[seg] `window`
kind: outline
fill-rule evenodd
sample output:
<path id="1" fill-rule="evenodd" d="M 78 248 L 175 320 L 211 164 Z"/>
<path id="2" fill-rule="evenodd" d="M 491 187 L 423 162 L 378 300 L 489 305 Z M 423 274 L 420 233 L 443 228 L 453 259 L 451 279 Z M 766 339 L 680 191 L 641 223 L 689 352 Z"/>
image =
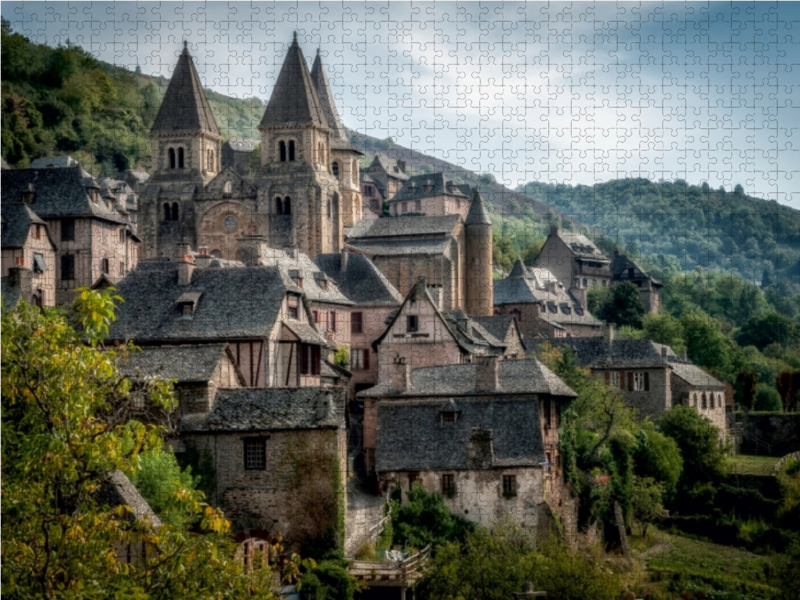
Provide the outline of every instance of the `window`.
<path id="1" fill-rule="evenodd" d="M 213 150 L 207 150 L 207 170 L 212 171 L 214 170 L 214 155 Z M 226 192 L 230 192 L 229 188 Z"/>
<path id="2" fill-rule="evenodd" d="M 125 234 L 125 230 L 123 227 L 119 232 L 119 242 L 120 244 L 124 244 L 126 240 Z"/>
<path id="3" fill-rule="evenodd" d="M 299 276 L 297 276 L 295 280 L 296 285 L 300 288 L 304 287 L 303 286 L 303 278 Z"/>
<path id="4" fill-rule="evenodd" d="M 296 320 L 298 319 L 299 315 L 298 307 L 296 306 L 289 306 L 288 310 L 289 314 L 289 318 Z"/>
<path id="5" fill-rule="evenodd" d="M 288 215 L 290 215 L 292 211 L 291 210 L 291 198 L 287 196 L 287 197 L 284 198 L 283 209 L 283 214 Z"/>
<path id="6" fill-rule="evenodd" d="M 545 430 L 549 430 L 551 426 L 551 403 L 548 399 L 543 401 L 544 427 Z"/>
<path id="7" fill-rule="evenodd" d="M 443 495 L 451 497 L 455 495 L 455 482 L 453 474 L 445 474 L 441 476 L 441 491 Z"/>
<path id="8" fill-rule="evenodd" d="M 47 269 L 46 264 L 44 260 L 43 254 L 39 253 L 33 253 L 33 272 L 38 274 L 44 273 Z"/>
<path id="9" fill-rule="evenodd" d="M 421 484 L 420 473 L 418 472 L 409 472 L 408 476 L 408 480 L 409 490 L 412 490 L 414 484 L 417 483 Z"/>
<path id="10" fill-rule="evenodd" d="M 175 151 L 173 148 L 169 148 L 168 151 L 168 168 L 172 169 L 176 168 L 176 156 Z"/>
<path id="11" fill-rule="evenodd" d="M 353 370 L 368 370 L 370 367 L 370 358 L 369 349 L 352 349 L 351 366 Z"/>
<path id="12" fill-rule="evenodd" d="M 163 207 L 164 209 L 164 220 L 167 221 L 171 220 L 171 211 L 169 203 L 164 203 Z"/>
<path id="13" fill-rule="evenodd" d="M 407 332 L 417 332 L 419 329 L 419 319 L 418 315 L 407 315 L 407 324 L 406 328 Z"/>
<path id="14" fill-rule="evenodd" d="M 223 187 L 223 193 L 227 194 L 231 194 L 232 192 L 232 182 L 230 181 L 226 181 Z"/>
<path id="15" fill-rule="evenodd" d="M 282 215 L 283 213 L 283 203 L 281 198 L 280 197 L 276 197 L 275 201 L 276 209 L 276 214 L 278 215 Z"/>
<path id="16" fill-rule="evenodd" d="M 312 310 L 312 315 L 314 322 L 314 323 L 319 324 L 320 320 L 320 315 L 319 311 L 315 310 L 313 312 Z"/>
<path id="17" fill-rule="evenodd" d="M 586 288 L 588 284 L 587 279 L 585 278 L 583 278 L 583 287 Z"/>
<path id="18" fill-rule="evenodd" d="M 516 475 L 503 475 L 503 495 L 506 497 L 512 497 L 517 495 L 517 488 Z"/>
<path id="19" fill-rule="evenodd" d="M 146 406 L 145 391 L 141 389 L 133 390 L 130 395 L 131 399 L 131 405 L 134 410 L 144 410 Z"/>
<path id="20" fill-rule="evenodd" d="M 290 318 L 297 320 L 299 317 L 299 301 L 297 297 L 293 295 L 289 295 L 287 299 L 288 307 L 288 313 Z"/>
<path id="21" fill-rule="evenodd" d="M 194 308 L 192 302 L 185 302 L 180 305 L 181 309 L 181 313 L 182 317 L 186 317 L 190 318 L 193 317 L 193 312 Z"/>
<path id="22" fill-rule="evenodd" d="M 109 274 L 109 259 L 105 258 L 104 258 L 102 259 L 101 260 L 101 272 L 105 274 Z"/>
<path id="23" fill-rule="evenodd" d="M 338 180 L 339 177 L 339 165 L 337 162 L 333 162 L 331 167 L 332 173 Z"/>
<path id="24" fill-rule="evenodd" d="M 295 161 L 295 142 L 294 140 L 290 140 L 288 146 L 288 160 L 291 161 Z"/>
<path id="25" fill-rule="evenodd" d="M 351 334 L 363 334 L 363 312 L 352 312 L 351 315 Z"/>
<path id="26" fill-rule="evenodd" d="M 279 143 L 279 156 L 280 162 L 286 162 L 287 158 L 287 150 L 285 141 L 281 140 Z"/>
<path id="27" fill-rule="evenodd" d="M 333 332 L 337 332 L 337 315 L 336 311 L 330 311 L 329 314 L 329 322 L 328 329 Z"/>
<path id="28" fill-rule="evenodd" d="M 545 453 L 546 458 L 545 467 L 545 471 L 548 472 L 551 470 L 551 455 L 550 451 Z"/>
<path id="29" fill-rule="evenodd" d="M 246 438 L 243 440 L 244 446 L 244 466 L 245 470 L 266 470 L 266 455 L 265 440 L 262 438 Z"/>
<path id="30" fill-rule="evenodd" d="M 41 226 L 37 224 L 34 224 L 32 228 L 33 239 L 37 239 L 37 240 L 41 238 Z"/>
<path id="31" fill-rule="evenodd" d="M 65 281 L 75 279 L 75 256 L 70 254 L 71 255 L 62 255 L 61 260 L 61 279 Z"/>
<path id="32" fill-rule="evenodd" d="M 179 170 L 184 168 L 184 150 L 183 148 L 179 148 L 177 153 L 178 157 L 177 161 Z"/>
<path id="33" fill-rule="evenodd" d="M 455 424 L 456 420 L 456 411 L 442 411 L 441 416 L 442 424 Z"/>
<path id="34" fill-rule="evenodd" d="M 176 202 L 172 204 L 171 216 L 171 220 L 175 221 L 179 220 L 179 210 L 178 203 Z"/>
<path id="35" fill-rule="evenodd" d="M 320 375 L 320 346 L 307 344 L 300 344 L 300 369 L 301 375 Z"/>
<path id="36" fill-rule="evenodd" d="M 358 170 L 358 162 L 354 160 L 351 164 L 351 172 L 352 180 L 353 182 L 358 181 L 359 177 Z"/>
<path id="37" fill-rule="evenodd" d="M 61 241 L 74 241 L 75 237 L 75 219 L 63 219 L 61 222 Z"/>
<path id="38" fill-rule="evenodd" d="M 637 372 L 633 374 L 633 391 L 649 391 L 649 373 L 643 372 Z"/>

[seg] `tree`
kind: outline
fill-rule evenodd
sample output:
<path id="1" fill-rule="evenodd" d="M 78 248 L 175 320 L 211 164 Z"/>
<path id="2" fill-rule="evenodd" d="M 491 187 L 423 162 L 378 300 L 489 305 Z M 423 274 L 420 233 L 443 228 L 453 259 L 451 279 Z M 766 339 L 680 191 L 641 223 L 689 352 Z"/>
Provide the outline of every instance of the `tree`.
<path id="1" fill-rule="evenodd" d="M 777 412 L 782 410 L 782 404 L 780 395 L 774 386 L 768 385 L 760 382 L 757 386 L 757 390 L 753 408 L 756 411 L 772 411 Z"/>
<path id="2" fill-rule="evenodd" d="M 631 282 L 624 282 L 611 288 L 610 298 L 600 306 L 596 316 L 606 322 L 621 326 L 630 326 L 640 329 L 642 325 L 642 319 L 647 312 L 643 304 L 636 287 Z"/>
<path id="3" fill-rule="evenodd" d="M 736 341 L 742 346 L 753 346 L 763 351 L 768 345 L 775 343 L 785 346 L 797 343 L 800 339 L 800 330 L 794 320 L 783 314 L 774 312 L 751 318 L 744 324 L 736 336 Z"/>
<path id="4" fill-rule="evenodd" d="M 647 314 L 643 319 L 643 324 L 644 338 L 655 342 L 669 346 L 677 353 L 680 353 L 684 347 L 683 329 L 679 321 L 668 313 L 659 315 L 653 314 Z"/>
<path id="5" fill-rule="evenodd" d="M 159 428 L 131 420 L 130 382 L 118 374 L 116 365 L 132 348 L 107 349 L 101 345 L 118 296 L 80 288 L 72 323 L 56 309 L 39 309 L 22 302 L 16 310 L 2 312 L 2 532 L 2 592 L 12 598 L 33 597 L 83 598 L 88 597 L 173 598 L 178 597 L 244 597 L 254 592 L 263 597 L 271 597 L 271 574 L 266 567 L 246 574 L 241 564 L 233 558 L 233 547 L 226 536 L 229 526 L 222 514 L 203 503 L 200 493 L 181 489 L 173 501 L 194 514 L 193 532 L 167 524 L 157 529 L 149 522 L 130 519 L 130 508 L 101 505 L 95 493 L 110 472 L 127 469 L 140 456 L 163 446 Z M 149 401 L 169 409 L 175 402 L 166 384 L 155 383 L 150 387 Z M 138 564 L 124 563 L 114 549 L 131 543 L 148 549 Z"/>
<path id="6" fill-rule="evenodd" d="M 415 484 L 408 493 L 407 502 L 401 506 L 394 499 L 391 510 L 394 543 L 421 549 L 430 544 L 438 546 L 450 541 L 462 540 L 467 532 L 474 528 L 473 524 L 457 515 L 453 515 L 444 502 L 444 497 L 438 493 L 429 493 L 420 484 Z"/>
<path id="7" fill-rule="evenodd" d="M 131 481 L 157 515 L 164 521 L 177 528 L 189 525 L 194 516 L 194 511 L 186 511 L 186 506 L 181 502 L 175 502 L 184 491 L 192 491 L 196 489 L 196 478 L 192 476 L 190 467 L 182 471 L 171 449 L 164 451 L 160 449 L 154 449 L 142 454 L 138 458 L 138 463 L 130 473 L 129 477 Z"/>
<path id="8" fill-rule="evenodd" d="M 680 322 L 683 328 L 685 342 L 686 342 L 688 358 L 696 364 L 718 372 L 728 372 L 730 364 L 729 347 L 724 335 L 710 317 L 696 313 L 689 313 L 680 318 Z"/>
<path id="9" fill-rule="evenodd" d="M 676 492 L 679 479 L 683 469 L 683 459 L 677 444 L 675 440 L 656 430 L 650 422 L 644 422 L 634 435 L 638 441 L 633 453 L 635 474 L 641 478 L 650 478 L 663 485 L 664 499 L 670 499 Z"/>
<path id="10" fill-rule="evenodd" d="M 634 476 L 632 487 L 632 508 L 636 518 L 640 523 L 642 537 L 646 536 L 648 525 L 656 521 L 663 516 L 664 512 L 662 501 L 664 494 L 664 486 L 656 481 L 652 478 L 648 477 L 643 478 Z"/>

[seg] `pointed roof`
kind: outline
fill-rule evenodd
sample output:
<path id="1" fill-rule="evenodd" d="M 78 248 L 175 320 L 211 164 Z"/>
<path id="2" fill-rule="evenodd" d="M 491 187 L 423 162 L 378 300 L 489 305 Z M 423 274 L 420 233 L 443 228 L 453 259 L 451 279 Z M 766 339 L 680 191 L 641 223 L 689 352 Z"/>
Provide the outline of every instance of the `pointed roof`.
<path id="1" fill-rule="evenodd" d="M 320 100 L 322 109 L 329 125 L 333 132 L 333 147 L 341 147 L 350 148 L 350 144 L 342 121 L 336 108 L 334 96 L 331 92 L 329 82 L 322 63 L 319 49 L 318 48 L 311 72 L 311 77 Z"/>
<path id="2" fill-rule="evenodd" d="M 184 48 L 177 63 L 151 130 L 150 134 L 167 133 L 181 131 L 205 131 L 219 136 L 219 131 L 212 111 L 196 70 L 186 42 L 184 42 Z"/>
<path id="3" fill-rule="evenodd" d="M 490 219 L 482 197 L 478 189 L 476 187 L 471 204 L 465 223 L 466 225 L 483 224 L 491 225 L 491 221 Z"/>
<path id="4" fill-rule="evenodd" d="M 509 279 L 514 278 L 524 278 L 528 276 L 528 270 L 521 258 L 519 256 L 508 276 Z"/>
<path id="5" fill-rule="evenodd" d="M 311 77 L 304 57 L 297 41 L 296 32 L 293 41 L 289 48 L 272 94 L 260 124 L 259 128 L 288 126 L 295 125 L 312 125 L 323 128 L 329 127 L 321 101 Z"/>

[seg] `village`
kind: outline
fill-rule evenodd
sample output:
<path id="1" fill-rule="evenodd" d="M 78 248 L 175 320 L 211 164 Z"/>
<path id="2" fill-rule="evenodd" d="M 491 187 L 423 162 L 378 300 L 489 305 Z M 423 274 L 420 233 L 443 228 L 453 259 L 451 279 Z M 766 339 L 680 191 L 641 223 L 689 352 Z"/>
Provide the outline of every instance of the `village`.
<path id="1" fill-rule="evenodd" d="M 250 170 L 254 144 L 223 140 L 186 42 L 150 132 L 153 172 L 128 170 L 118 179 L 92 177 L 70 155 L 38 158 L 27 167 L 2 169 L 2 295 L 4 312 L 24 302 L 39 307 L 71 306 L 82 290 L 109 291 L 121 298 L 104 344 L 140 347 L 117 366 L 131 382 L 132 412 L 141 421 L 164 426 L 164 444 L 181 460 L 204 460 L 213 467 L 214 488 L 207 501 L 225 513 L 246 564 L 281 540 L 285 548 L 299 549 L 310 540 L 333 540 L 367 589 L 363 597 L 407 597 L 431 548 L 418 548 L 378 563 L 362 560 L 364 545 L 375 545 L 385 526 L 389 499 L 404 503 L 416 487 L 441 494 L 450 512 L 478 526 L 507 520 L 543 538 L 556 530 L 567 545 L 605 538 L 602 528 L 581 526 L 579 497 L 566 476 L 560 419 L 580 394 L 546 365 L 542 352 L 568 352 L 593 378 L 618 391 L 641 420 L 656 420 L 674 407 L 689 407 L 713 423 L 721 448 L 735 441 L 734 399 L 730 387 L 665 344 L 623 336 L 589 310 L 590 290 L 634 286 L 648 314 L 659 314 L 661 283 L 621 249 L 608 256 L 586 234 L 553 226 L 532 265 L 518 258 L 509 272 L 493 265 L 493 225 L 487 201 L 477 188 L 452 182 L 443 172 L 412 174 L 402 160 L 378 154 L 364 170 L 339 115 L 319 51 L 309 66 L 295 34 L 260 122 L 260 164 Z M 172 382 L 178 407 L 167 417 L 148 410 L 148 390 L 153 381 Z M 122 498 L 141 498 L 120 472 L 114 485 Z"/>

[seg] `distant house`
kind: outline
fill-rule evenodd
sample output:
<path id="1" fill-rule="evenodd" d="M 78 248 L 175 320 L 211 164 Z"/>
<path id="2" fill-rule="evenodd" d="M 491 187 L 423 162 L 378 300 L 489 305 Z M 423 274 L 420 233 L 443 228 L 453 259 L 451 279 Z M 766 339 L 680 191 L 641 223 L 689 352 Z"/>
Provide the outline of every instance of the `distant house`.
<path id="1" fill-rule="evenodd" d="M 659 290 L 664 286 L 644 270 L 636 261 L 620 252 L 619 248 L 616 248 L 611 264 L 612 278 L 612 285 L 628 282 L 637 287 L 641 299 L 647 311 L 654 314 L 658 314 L 660 306 Z"/>
<path id="2" fill-rule="evenodd" d="M 627 340 L 615 339 L 612 328 L 606 328 L 604 337 L 559 339 L 551 340 L 554 345 L 570 347 L 575 353 L 582 366 L 602 375 L 607 383 L 620 388 L 629 404 L 639 410 L 640 417 L 649 417 L 655 419 L 674 406 L 682 405 L 696 408 L 698 412 L 711 420 L 724 438 L 726 430 L 726 385 L 690 362 L 685 357 L 679 358 L 669 347 L 647 340 Z"/>
<path id="3" fill-rule="evenodd" d="M 560 514 L 568 533 L 575 529 L 575 505 L 563 484 L 561 458 L 558 446 L 558 430 L 561 409 L 577 395 L 553 373 L 536 360 L 499 360 L 495 357 L 481 357 L 473 364 L 447 365 L 409 370 L 407 363 L 398 362 L 390 380 L 360 394 L 365 400 L 365 422 L 373 429 L 364 433 L 365 441 L 375 439 L 375 468 L 382 491 L 387 494 L 397 487 L 405 494 L 415 482 L 430 491 L 444 493 L 446 503 L 453 512 L 477 523 L 487 525 L 506 516 L 528 527 L 537 528 L 550 509 Z"/>
<path id="4" fill-rule="evenodd" d="M 2 231 L 0 238 L 2 245 L 2 294 L 4 305 L 8 308 L 15 306 L 21 298 L 37 306 L 55 306 L 56 302 L 55 281 L 57 248 L 51 236 L 48 225 L 25 201 L 26 197 L 16 199 L 4 195 L 2 207 Z"/>
<path id="5" fill-rule="evenodd" d="M 583 337 L 598 336 L 602 334 L 602 322 L 593 317 L 589 311 L 576 300 L 548 268 L 540 267 L 527 268 L 519 257 L 506 279 L 494 280 L 494 312 L 498 315 L 513 315 L 519 323 L 520 330 L 526 339 L 531 341 L 542 338 Z"/>
<path id="6" fill-rule="evenodd" d="M 406 172 L 406 165 L 405 161 L 390 158 L 384 154 L 378 153 L 374 156 L 372 163 L 363 171 L 364 175 L 369 177 L 369 182 L 362 181 L 362 191 L 365 185 L 372 185 L 376 187 L 378 192 L 383 199 L 391 199 L 400 189 L 404 182 L 408 180 L 409 176 Z"/>
<path id="7" fill-rule="evenodd" d="M 452 214 L 458 214 L 466 220 L 471 201 L 471 191 L 468 186 L 458 186 L 442 172 L 411 176 L 403 185 L 397 193 L 390 201 L 389 206 L 390 214 L 394 216 L 401 216 L 407 213 L 420 213 L 430 216 L 442 216 Z"/>
<path id="8" fill-rule="evenodd" d="M 211 453 L 216 474 L 216 489 L 211 501 L 222 508 L 241 538 L 274 539 L 281 534 L 294 550 L 305 538 L 344 535 L 338 529 L 340 514 L 344 511 L 346 466 L 345 388 L 304 387 L 300 388 L 222 389 L 218 391 L 211 411 L 183 416 L 181 423 L 181 438 L 188 447 Z"/>
<path id="9" fill-rule="evenodd" d="M 362 171 L 360 182 L 363 204 L 362 211 L 369 210 L 372 214 L 379 215 L 382 213 L 383 202 L 385 199 L 383 187 L 367 173 Z"/>

